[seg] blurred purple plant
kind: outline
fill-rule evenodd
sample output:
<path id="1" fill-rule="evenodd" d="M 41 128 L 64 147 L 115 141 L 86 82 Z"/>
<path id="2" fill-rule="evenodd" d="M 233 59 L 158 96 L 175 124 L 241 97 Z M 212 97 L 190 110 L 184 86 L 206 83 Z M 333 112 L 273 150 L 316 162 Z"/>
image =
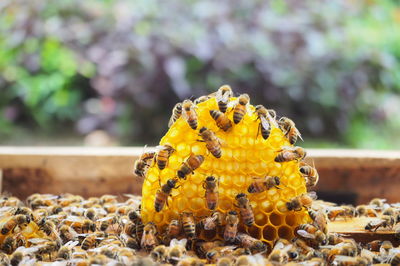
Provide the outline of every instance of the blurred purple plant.
<path id="1" fill-rule="evenodd" d="M 10 120 L 19 123 L 34 122 L 43 128 L 50 128 L 55 124 L 65 125 L 74 121 L 77 130 L 85 135 L 97 129 L 103 129 L 129 143 L 154 143 L 165 131 L 171 109 L 176 102 L 192 96 L 196 97 L 213 91 L 226 82 L 239 92 L 248 92 L 256 102 L 275 109 L 282 115 L 293 117 L 304 135 L 336 138 L 345 133 L 354 115 L 377 117 L 378 102 L 359 110 L 360 97 L 369 92 L 373 98 L 383 86 L 389 94 L 399 90 L 400 81 L 389 77 L 383 82 L 382 77 L 400 69 L 396 54 L 366 46 L 354 41 L 346 26 L 354 17 L 363 13 L 366 7 L 356 5 L 348 1 L 284 1 L 280 0 L 258 1 L 147 1 L 143 0 L 87 1 L 58 1 L 21 0 L 1 2 L 0 7 L 0 75 L 0 90 L 5 91 L 4 100 L 0 100 L 0 107 Z"/>

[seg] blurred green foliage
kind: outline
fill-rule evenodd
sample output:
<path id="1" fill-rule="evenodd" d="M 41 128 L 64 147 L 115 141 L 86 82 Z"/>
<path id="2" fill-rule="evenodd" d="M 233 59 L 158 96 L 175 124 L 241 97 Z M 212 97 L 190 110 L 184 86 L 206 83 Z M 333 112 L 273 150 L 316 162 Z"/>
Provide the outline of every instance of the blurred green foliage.
<path id="1" fill-rule="evenodd" d="M 101 129 L 121 140 L 123 144 L 154 144 L 165 131 L 171 109 L 175 103 L 189 97 L 210 93 L 223 84 L 230 84 L 236 92 L 249 92 L 255 104 L 261 104 L 277 110 L 279 115 L 293 117 L 306 140 L 305 146 L 322 146 L 376 148 L 400 148 L 400 140 L 397 136 L 400 129 L 400 3 L 394 0 L 334 1 L 323 0 L 213 1 L 154 1 L 138 0 L 94 1 L 63 0 L 53 1 L 27 0 L 3 0 L 0 5 L 0 135 L 3 143 L 21 131 L 53 137 L 72 130 L 84 136 L 96 129 Z"/>

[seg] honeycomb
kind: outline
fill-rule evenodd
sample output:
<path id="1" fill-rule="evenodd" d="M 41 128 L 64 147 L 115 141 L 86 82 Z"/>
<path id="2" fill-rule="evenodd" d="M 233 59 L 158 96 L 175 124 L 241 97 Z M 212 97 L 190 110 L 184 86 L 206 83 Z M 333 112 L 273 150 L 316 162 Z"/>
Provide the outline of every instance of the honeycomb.
<path id="1" fill-rule="evenodd" d="M 246 193 L 253 208 L 255 222 L 253 226 L 247 227 L 240 223 L 239 230 L 263 241 L 271 247 L 275 239 L 280 238 L 290 239 L 294 237 L 294 230 L 297 225 L 311 221 L 306 211 L 288 211 L 285 204 L 292 198 L 306 192 L 305 181 L 299 170 L 299 161 L 293 161 L 280 163 L 273 161 L 283 146 L 293 146 L 289 142 L 280 128 L 273 126 L 269 137 L 265 140 L 258 132 L 260 123 L 255 112 L 255 107 L 249 103 L 247 113 L 239 124 L 232 123 L 232 128 L 226 132 L 217 127 L 215 120 L 210 115 L 210 110 L 218 110 L 217 98 L 213 97 L 203 102 L 198 103 L 195 109 L 198 117 L 197 131 L 191 128 L 184 117 L 178 118 L 158 144 L 171 146 L 176 150 L 170 155 L 167 166 L 161 171 L 154 162 L 147 171 L 142 188 L 142 218 L 144 222 L 154 222 L 163 233 L 171 219 L 179 219 L 181 212 L 192 212 L 196 220 L 209 215 L 213 212 L 207 208 L 205 200 L 205 190 L 202 185 L 206 177 L 212 175 L 219 179 L 219 201 L 216 210 L 225 214 L 231 210 L 239 211 L 235 204 L 235 196 L 240 193 Z M 204 155 L 204 161 L 199 168 L 187 176 L 187 180 L 178 180 L 178 188 L 173 189 L 167 203 L 160 212 L 156 212 L 154 205 L 156 193 L 166 181 L 177 176 L 177 172 L 185 160 L 192 155 Z M 222 157 L 217 159 L 206 149 L 206 142 L 200 142 L 199 129 L 204 126 L 213 131 L 221 141 Z M 267 176 L 280 176 L 281 184 L 278 189 L 273 188 L 261 193 L 248 193 L 247 188 L 254 181 L 253 177 L 262 177 Z M 212 231 L 204 231 L 199 234 L 200 239 L 208 240 L 221 239 L 220 235 Z M 229 119 L 233 121 L 233 108 L 231 107 L 225 112 Z M 238 98 L 230 97 L 229 102 L 234 101 Z"/>

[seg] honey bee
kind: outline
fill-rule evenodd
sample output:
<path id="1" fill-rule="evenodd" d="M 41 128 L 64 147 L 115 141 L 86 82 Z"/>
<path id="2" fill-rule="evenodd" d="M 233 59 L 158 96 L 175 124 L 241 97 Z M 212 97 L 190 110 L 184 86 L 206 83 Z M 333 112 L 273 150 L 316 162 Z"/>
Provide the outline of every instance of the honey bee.
<path id="1" fill-rule="evenodd" d="M 311 209 L 309 209 L 308 212 L 313 221 L 315 226 L 325 234 L 329 233 L 328 232 L 327 217 L 325 213 L 321 210 L 315 211 Z"/>
<path id="2" fill-rule="evenodd" d="M 117 215 L 113 214 L 109 214 L 108 216 L 98 219 L 97 222 L 100 222 L 100 231 L 106 231 L 111 226 L 115 224 L 119 224 L 119 217 Z"/>
<path id="3" fill-rule="evenodd" d="M 240 211 L 240 215 L 245 225 L 250 226 L 252 226 L 254 223 L 254 214 L 251 206 L 246 194 L 242 193 L 238 194 L 235 198 L 236 200 L 238 205 L 236 206 L 238 207 Z"/>
<path id="4" fill-rule="evenodd" d="M 309 188 L 313 187 L 314 186 L 318 183 L 319 177 L 317 170 L 313 167 L 303 162 L 300 163 L 300 167 L 299 169 L 306 181 L 306 187 Z"/>
<path id="5" fill-rule="evenodd" d="M 9 235 L 4 238 L 2 243 L 1 246 L 1 251 L 2 249 L 5 253 L 10 254 L 14 251 L 16 247 L 16 243 L 15 238 L 11 235 Z"/>
<path id="6" fill-rule="evenodd" d="M 58 233 L 57 233 L 55 224 L 51 221 L 47 220 L 46 218 L 42 218 L 39 222 L 38 225 L 40 230 L 41 230 L 48 236 L 53 235 L 51 234 L 58 236 Z"/>
<path id="7" fill-rule="evenodd" d="M 219 212 L 215 212 L 209 217 L 207 217 L 201 221 L 202 226 L 204 230 L 208 231 L 209 230 L 214 230 L 218 224 L 218 226 L 221 226 L 222 224 L 222 214 Z"/>
<path id="8" fill-rule="evenodd" d="M 178 239 L 173 239 L 170 244 L 168 251 L 167 258 L 168 263 L 174 264 L 174 265 L 178 263 L 178 265 L 182 262 L 182 258 L 185 256 L 187 251 L 185 247 L 187 242 L 187 239 L 177 240 Z"/>
<path id="9" fill-rule="evenodd" d="M 166 184 L 163 185 L 160 190 L 157 191 L 154 204 L 156 212 L 160 212 L 163 208 L 166 203 L 168 203 L 168 197 L 170 196 L 172 189 L 176 188 L 177 179 L 169 179 Z"/>
<path id="10" fill-rule="evenodd" d="M 296 146 L 294 147 L 283 147 L 283 149 L 281 149 L 275 158 L 275 162 L 287 162 L 296 160 L 298 161 L 304 159 L 305 155 L 306 157 L 306 152 L 302 147 L 298 147 Z"/>
<path id="11" fill-rule="evenodd" d="M 10 264 L 12 266 L 18 266 L 22 261 L 24 257 L 24 254 L 23 253 L 19 251 L 16 251 L 12 253 L 10 259 L 9 258 L 9 263 L 8 263 L 4 265 Z"/>
<path id="12" fill-rule="evenodd" d="M 22 214 L 25 215 L 30 218 L 31 222 L 32 221 L 34 220 L 34 216 L 32 210 L 26 207 L 18 207 L 15 211 L 14 215 Z"/>
<path id="13" fill-rule="evenodd" d="M 195 170 L 201 166 L 201 165 L 204 161 L 204 156 L 200 155 L 193 155 L 193 154 L 184 162 L 183 162 L 180 168 L 177 173 L 178 177 L 182 179 L 186 179 L 186 176 L 191 173 L 194 173 L 194 169 Z"/>
<path id="14" fill-rule="evenodd" d="M 340 243 L 346 240 L 342 236 L 342 235 L 335 233 L 329 232 L 331 233 L 327 233 L 327 236 L 328 244 L 333 245 L 339 244 Z"/>
<path id="15" fill-rule="evenodd" d="M 211 116 L 215 121 L 217 126 L 225 132 L 232 128 L 232 123 L 228 117 L 222 112 L 217 110 L 210 110 L 209 112 Z"/>
<path id="16" fill-rule="evenodd" d="M 168 248 L 164 245 L 160 245 L 156 247 L 151 251 L 150 256 L 155 262 L 160 262 L 158 263 L 166 262 L 167 255 L 168 251 Z"/>
<path id="17" fill-rule="evenodd" d="M 57 258 L 65 260 L 68 260 L 72 258 L 72 249 L 79 244 L 79 241 L 71 241 L 67 243 L 59 249 L 57 254 Z"/>
<path id="18" fill-rule="evenodd" d="M 136 250 L 140 249 L 140 246 L 136 238 L 137 237 L 133 237 L 126 234 L 122 234 L 121 233 L 120 238 L 123 242 L 125 244 L 123 245 L 131 249 L 135 249 Z"/>
<path id="19" fill-rule="evenodd" d="M 44 244 L 38 246 L 38 249 L 36 255 L 40 258 L 38 259 L 43 260 L 43 255 L 48 255 L 50 260 L 51 260 L 51 256 L 53 252 L 56 252 L 59 248 L 58 244 L 54 241 L 47 241 L 43 243 Z"/>
<path id="20" fill-rule="evenodd" d="M 377 217 L 378 217 L 378 215 L 376 211 L 372 207 L 365 205 L 360 205 L 356 207 L 355 212 L 357 216 Z"/>
<path id="21" fill-rule="evenodd" d="M 239 220 L 238 215 L 236 211 L 229 211 L 226 217 L 226 224 L 224 232 L 224 240 L 231 243 L 235 240 L 237 233 L 238 230 L 237 229 L 239 222 Z"/>
<path id="22" fill-rule="evenodd" d="M 381 208 L 385 205 L 386 199 L 376 198 L 372 199 L 369 203 L 369 205 L 373 206 L 377 208 Z"/>
<path id="23" fill-rule="evenodd" d="M 198 98 L 194 100 L 194 104 L 198 105 L 199 104 L 208 100 L 209 98 L 210 100 L 210 96 L 202 96 L 198 97 Z"/>
<path id="24" fill-rule="evenodd" d="M 206 147 L 208 150 L 214 157 L 219 158 L 220 158 L 222 154 L 221 149 L 221 143 L 219 139 L 215 134 L 214 132 L 209 129 L 205 127 L 203 127 L 199 130 L 199 134 L 202 138 L 201 142 L 202 141 L 204 141 L 206 143 Z"/>
<path id="25" fill-rule="evenodd" d="M 168 127 L 171 127 L 175 122 L 177 120 L 181 117 L 182 113 L 182 103 L 178 103 L 173 107 L 172 114 L 168 123 Z"/>
<path id="26" fill-rule="evenodd" d="M 77 239 L 77 235 L 76 231 L 73 230 L 70 226 L 66 225 L 62 225 L 59 229 L 59 235 L 63 243 L 68 243 L 66 242 L 72 241 L 76 239 Z"/>
<path id="27" fill-rule="evenodd" d="M 195 223 L 193 215 L 193 213 L 186 212 L 182 212 L 184 213 L 181 213 L 181 217 L 183 228 L 183 230 L 188 239 L 192 239 L 194 238 L 196 233 L 195 230 Z"/>
<path id="28" fill-rule="evenodd" d="M 289 256 L 288 251 L 294 247 L 290 244 L 286 245 L 281 242 L 278 241 L 271 252 L 268 257 L 268 260 L 280 264 L 286 264 L 289 260 Z"/>
<path id="29" fill-rule="evenodd" d="M 171 220 L 171 221 L 168 225 L 166 232 L 167 232 L 168 237 L 172 238 L 170 239 L 177 238 L 179 235 L 181 230 L 179 220 Z"/>
<path id="30" fill-rule="evenodd" d="M 136 175 L 141 177 L 144 178 L 147 172 L 147 171 L 151 164 L 155 155 L 155 152 L 146 152 L 141 155 L 139 159 L 135 161 L 134 168 L 134 172 Z"/>
<path id="31" fill-rule="evenodd" d="M 25 226 L 30 223 L 31 220 L 30 217 L 23 214 L 19 214 L 14 216 L 9 217 L 9 220 L 3 224 L 3 225 L 1 229 L 1 234 L 4 235 L 8 234 L 11 230 L 12 232 L 16 226 Z"/>
<path id="32" fill-rule="evenodd" d="M 128 235 L 132 237 L 135 237 L 136 235 L 136 224 L 131 221 L 130 221 L 126 223 L 124 227 L 124 232 Z"/>
<path id="33" fill-rule="evenodd" d="M 205 193 L 206 205 L 208 209 L 213 210 L 217 207 L 218 203 L 218 183 L 217 179 L 213 176 L 208 176 L 203 183 L 203 188 L 205 189 Z"/>
<path id="34" fill-rule="evenodd" d="M 197 114 L 195 110 L 195 106 L 191 100 L 184 100 L 182 104 L 182 108 L 183 110 L 182 115 L 186 120 L 189 126 L 194 130 L 196 130 L 198 125 L 198 119 Z"/>
<path id="35" fill-rule="evenodd" d="M 299 131 L 295 126 L 295 123 L 290 119 L 286 117 L 281 117 L 278 122 L 279 126 L 288 140 L 290 144 L 294 145 L 299 137 L 302 141 L 301 135 Z"/>
<path id="36" fill-rule="evenodd" d="M 327 216 L 330 221 L 334 221 L 337 217 L 341 217 L 348 218 L 354 217 L 355 213 L 355 209 L 353 207 L 349 206 L 342 206 L 338 207 L 329 207 L 327 210 Z"/>
<path id="37" fill-rule="evenodd" d="M 144 227 L 143 235 L 141 241 L 141 247 L 146 250 L 149 251 L 154 248 L 157 244 L 157 240 L 156 235 L 157 230 L 154 224 L 155 223 L 149 222 Z"/>
<path id="38" fill-rule="evenodd" d="M 67 218 L 63 220 L 63 223 L 68 225 L 72 227 L 72 229 L 78 233 L 88 233 L 89 231 L 94 232 L 96 231 L 96 225 L 93 221 L 76 216 L 68 216 Z"/>
<path id="39" fill-rule="evenodd" d="M 93 208 L 88 208 L 90 209 L 86 209 L 84 213 L 84 216 L 89 219 L 93 221 L 95 221 L 97 216 L 97 213 L 95 209 Z"/>
<path id="40" fill-rule="evenodd" d="M 364 266 L 371 265 L 371 263 L 369 263 L 368 259 L 360 256 L 352 257 L 353 256 L 336 255 L 333 260 L 332 265 L 347 266 L 355 266 L 362 265 L 360 266 L 366 265 Z"/>
<path id="41" fill-rule="evenodd" d="M 136 239 L 141 240 L 143 235 L 144 229 L 144 225 L 141 219 L 138 219 L 136 223 Z"/>
<path id="42" fill-rule="evenodd" d="M 260 120 L 259 127 L 258 125 L 257 138 L 260 131 L 263 138 L 263 139 L 267 139 L 269 137 L 271 129 L 271 124 L 272 124 L 276 127 L 278 126 L 275 120 L 276 114 L 274 110 L 267 110 L 264 106 L 260 105 L 255 106 L 255 111 L 257 115 L 257 120 Z"/>
<path id="43" fill-rule="evenodd" d="M 250 99 L 249 95 L 247 94 L 243 94 L 238 97 L 238 102 L 235 106 L 234 108 L 233 119 L 234 123 L 237 124 L 241 121 L 247 112 L 247 104 L 249 103 Z"/>
<path id="44" fill-rule="evenodd" d="M 296 233 L 298 236 L 304 238 L 302 239 L 311 240 L 309 239 L 315 240 L 319 243 L 325 245 L 327 242 L 327 238 L 325 234 L 315 226 L 310 224 L 300 224 L 296 229 Z"/>
<path id="45" fill-rule="evenodd" d="M 217 247 L 221 247 L 223 246 L 223 242 L 221 241 L 211 241 L 205 242 L 207 241 L 200 240 L 195 243 L 194 249 L 196 253 L 199 257 L 204 258 L 207 253 Z"/>
<path id="46" fill-rule="evenodd" d="M 136 259 L 136 255 L 135 251 L 129 248 L 119 248 L 117 252 L 117 260 L 123 264 L 124 265 L 128 265 L 128 264 Z"/>
<path id="47" fill-rule="evenodd" d="M 218 90 L 216 94 L 216 99 L 218 104 L 219 110 L 220 111 L 223 113 L 225 113 L 228 107 L 228 104 L 229 100 L 233 95 L 233 93 L 231 87 L 228 85 L 222 85 Z"/>
<path id="48" fill-rule="evenodd" d="M 268 246 L 263 242 L 262 241 L 252 237 L 250 235 L 243 233 L 237 233 L 236 239 L 243 248 L 249 248 L 252 253 L 259 253 L 267 251 Z"/>
<path id="49" fill-rule="evenodd" d="M 286 204 L 288 210 L 290 211 L 292 210 L 297 211 L 301 211 L 303 207 L 310 208 L 312 204 L 313 200 L 315 200 L 317 197 L 315 192 L 308 192 L 310 193 L 305 193 L 293 198 L 288 202 Z"/>
<path id="50" fill-rule="evenodd" d="M 382 214 L 381 219 L 380 219 L 376 221 L 370 221 L 365 227 L 365 229 L 370 231 L 374 231 L 374 232 L 381 227 L 385 228 L 387 227 L 391 229 L 395 224 L 395 219 L 393 216 L 383 215 Z"/>
<path id="51" fill-rule="evenodd" d="M 82 242 L 81 247 L 83 250 L 87 250 L 97 245 L 98 240 L 99 240 L 96 234 L 93 233 L 86 236 Z"/>
<path id="52" fill-rule="evenodd" d="M 162 170 L 166 167 L 168 160 L 170 156 L 175 150 L 172 146 L 168 145 L 163 145 L 165 146 L 161 146 L 160 149 L 156 155 L 156 161 L 159 169 Z"/>
<path id="53" fill-rule="evenodd" d="M 249 185 L 248 190 L 249 193 L 260 193 L 270 189 L 274 187 L 278 188 L 277 186 L 281 185 L 280 184 L 280 178 L 276 176 L 267 176 L 263 178 L 254 178 L 254 182 Z"/>

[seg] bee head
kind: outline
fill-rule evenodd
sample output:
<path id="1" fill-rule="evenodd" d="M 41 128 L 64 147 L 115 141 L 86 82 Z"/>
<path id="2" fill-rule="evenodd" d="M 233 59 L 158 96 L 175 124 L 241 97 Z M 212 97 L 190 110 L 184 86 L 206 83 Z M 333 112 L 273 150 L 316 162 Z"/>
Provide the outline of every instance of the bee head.
<path id="1" fill-rule="evenodd" d="M 238 200 L 239 199 L 244 198 L 247 196 L 243 193 L 240 193 L 236 195 L 236 199 Z"/>
<path id="2" fill-rule="evenodd" d="M 277 176 L 275 176 L 274 179 L 275 183 L 277 186 L 280 185 L 280 178 Z"/>
<path id="3" fill-rule="evenodd" d="M 176 184 L 177 181 L 174 179 L 170 179 L 167 181 L 167 185 L 172 188 L 174 188 Z"/>
<path id="4" fill-rule="evenodd" d="M 202 133 L 208 129 L 206 127 L 202 127 L 199 131 L 201 133 Z"/>
<path id="5" fill-rule="evenodd" d="M 215 177 L 213 176 L 208 176 L 206 179 L 207 182 L 211 182 L 215 181 Z"/>
<path id="6" fill-rule="evenodd" d="M 230 215 L 237 215 L 237 212 L 233 210 L 232 210 L 227 213 Z"/>

